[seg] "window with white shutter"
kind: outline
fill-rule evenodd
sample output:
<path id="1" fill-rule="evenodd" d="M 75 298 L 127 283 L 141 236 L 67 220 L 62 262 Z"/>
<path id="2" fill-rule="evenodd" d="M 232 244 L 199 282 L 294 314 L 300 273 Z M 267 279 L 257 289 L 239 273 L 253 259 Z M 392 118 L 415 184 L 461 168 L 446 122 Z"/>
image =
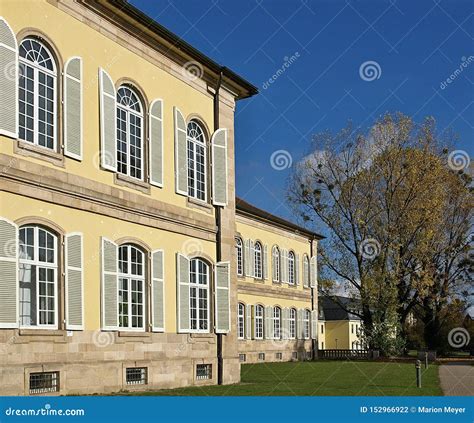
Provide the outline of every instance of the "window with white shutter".
<path id="1" fill-rule="evenodd" d="M 99 67 L 100 112 L 100 128 L 101 156 L 100 164 L 102 168 L 113 171 L 117 171 L 117 153 L 116 140 L 117 136 L 116 107 L 116 92 L 114 84 L 111 78 L 105 70 Z"/>
<path id="2" fill-rule="evenodd" d="M 230 330 L 230 262 L 218 262 L 215 267 L 215 325 L 216 333 L 228 333 Z"/>
<path id="3" fill-rule="evenodd" d="M 69 157 L 82 161 L 83 127 L 83 104 L 82 81 L 82 59 L 79 57 L 72 57 L 66 63 L 64 69 L 64 111 L 63 115 L 64 121 L 64 154 Z"/>
<path id="4" fill-rule="evenodd" d="M 84 330 L 84 303 L 83 280 L 83 237 L 82 233 L 70 233 L 65 236 L 65 284 L 66 324 L 67 330 Z"/>
<path id="5" fill-rule="evenodd" d="M 317 310 L 312 310 L 311 313 L 311 338 L 314 339 L 318 339 L 318 314 Z"/>
<path id="6" fill-rule="evenodd" d="M 151 306 L 152 310 L 152 330 L 155 332 L 164 332 L 165 316 L 165 307 L 164 274 L 164 250 L 154 250 L 151 255 L 152 261 L 152 286 L 151 290 L 152 300 Z"/>
<path id="7" fill-rule="evenodd" d="M 190 331 L 190 262 L 188 258 L 178 252 L 176 256 L 177 264 L 177 311 L 178 333 L 186 333 Z"/>
<path id="8" fill-rule="evenodd" d="M 310 264 L 310 282 L 311 288 L 317 288 L 317 256 L 313 256 L 311 259 Z"/>
<path id="9" fill-rule="evenodd" d="M 119 313 L 118 306 L 118 246 L 112 241 L 103 237 L 102 240 L 102 309 L 102 329 L 107 330 L 118 330 L 118 317 Z"/>
<path id="10" fill-rule="evenodd" d="M 164 144 L 163 133 L 163 100 L 159 99 L 155 99 L 150 105 L 149 120 L 149 126 L 150 138 L 149 142 L 150 148 L 150 184 L 160 187 L 163 187 L 163 159 L 164 155 L 163 148 Z"/>
<path id="11" fill-rule="evenodd" d="M 267 280 L 268 278 L 268 249 L 267 245 L 264 245 L 263 248 L 263 259 L 262 257 L 263 263 L 263 279 Z"/>
<path id="12" fill-rule="evenodd" d="M 228 202 L 228 189 L 227 172 L 228 174 L 227 165 L 227 139 L 228 133 L 227 129 L 222 128 L 215 131 L 211 139 L 212 151 L 212 173 L 213 195 L 213 205 L 226 206 Z"/>
<path id="13" fill-rule="evenodd" d="M 0 328 L 17 328 L 19 321 L 18 292 L 18 258 L 19 254 L 18 247 L 18 241 L 19 235 L 18 230 L 18 226 L 14 223 L 4 218 L 0 218 L 0 311 Z"/>
<path id="14" fill-rule="evenodd" d="M 246 339 L 252 339 L 253 335 L 253 324 L 252 326 L 253 318 L 253 308 L 255 308 L 251 305 L 247 305 L 246 308 Z"/>
<path id="15" fill-rule="evenodd" d="M 187 133 L 186 122 L 180 110 L 176 107 L 174 107 L 175 145 L 175 184 L 176 193 L 187 196 L 188 194 L 188 172 Z"/>

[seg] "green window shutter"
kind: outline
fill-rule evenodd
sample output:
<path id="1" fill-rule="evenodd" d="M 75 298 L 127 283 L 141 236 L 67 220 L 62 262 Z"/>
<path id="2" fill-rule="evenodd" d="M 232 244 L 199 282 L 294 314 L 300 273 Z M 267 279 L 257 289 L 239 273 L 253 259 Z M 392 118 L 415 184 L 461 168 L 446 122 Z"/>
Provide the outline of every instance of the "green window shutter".
<path id="1" fill-rule="evenodd" d="M 182 114 L 178 108 L 174 107 L 175 142 L 175 165 L 176 193 L 187 196 L 188 194 L 188 175 L 187 164 L 188 160 L 187 155 L 187 131 L 186 122 Z"/>
<path id="2" fill-rule="evenodd" d="M 310 284 L 311 288 L 316 288 L 317 286 L 317 256 L 312 256 L 310 262 Z"/>
<path id="3" fill-rule="evenodd" d="M 149 143 L 150 147 L 150 184 L 160 187 L 163 187 L 163 113 L 163 101 L 160 99 L 156 99 L 150 104 L 149 123 L 150 139 Z"/>
<path id="4" fill-rule="evenodd" d="M 78 160 L 82 160 L 83 131 L 82 127 L 83 115 L 82 73 L 82 59 L 79 57 L 72 57 L 66 62 L 64 70 L 64 111 L 63 115 L 64 121 L 64 155 Z"/>
<path id="5" fill-rule="evenodd" d="M 318 339 L 318 313 L 316 310 L 312 310 L 311 313 L 311 339 Z"/>
<path id="6" fill-rule="evenodd" d="M 119 322 L 118 321 L 118 246 L 112 241 L 106 238 L 102 237 L 102 320 L 102 329 L 107 330 L 117 330 Z"/>
<path id="7" fill-rule="evenodd" d="M 151 289 L 152 293 L 152 300 L 151 304 L 152 314 L 152 330 L 155 332 L 164 332 L 164 321 L 165 317 L 164 309 L 165 305 L 164 288 L 164 254 L 163 250 L 156 250 L 151 253 L 152 261 L 152 285 Z"/>
<path id="8" fill-rule="evenodd" d="M 70 233 L 65 236 L 65 294 L 66 316 L 66 329 L 71 330 L 84 330 L 84 303 L 83 280 L 83 237 L 82 233 Z"/>
<path id="9" fill-rule="evenodd" d="M 213 195 L 213 205 L 226 206 L 228 202 L 228 188 L 227 143 L 227 139 L 228 133 L 227 129 L 218 129 L 213 135 L 211 140 L 212 150 L 212 173 Z"/>
<path id="10" fill-rule="evenodd" d="M 4 218 L 0 218 L 0 312 L 0 328 L 17 328 L 19 320 L 18 295 L 18 289 L 19 285 L 18 278 L 18 271 L 19 241 L 18 226 L 14 223 Z"/>
<path id="11" fill-rule="evenodd" d="M 0 16 L 0 94 L 0 134 L 14 138 L 18 138 L 18 82 L 19 78 L 18 74 L 19 70 L 18 57 L 18 47 L 15 35 L 12 29 L 4 18 Z"/>
<path id="12" fill-rule="evenodd" d="M 116 93 L 113 81 L 105 70 L 99 67 L 100 110 L 100 129 L 101 151 L 101 167 L 108 170 L 116 171 Z"/>
<path id="13" fill-rule="evenodd" d="M 253 314 L 252 305 L 246 305 L 246 339 L 252 339 L 252 331 L 253 327 L 252 320 Z"/>
<path id="14" fill-rule="evenodd" d="M 188 258 L 178 252 L 176 255 L 177 263 L 177 311 L 178 333 L 187 333 L 190 329 L 190 284 L 189 280 L 190 266 L 190 262 Z"/>
<path id="15" fill-rule="evenodd" d="M 295 271 L 296 285 L 299 285 L 300 283 L 300 256 L 299 254 L 295 254 L 295 264 L 294 262 L 295 267 Z"/>
<path id="16" fill-rule="evenodd" d="M 264 245 L 263 248 L 263 257 L 262 255 L 263 263 L 263 276 L 265 280 L 268 279 L 268 250 L 267 245 Z"/>
<path id="17" fill-rule="evenodd" d="M 228 333 L 230 330 L 230 262 L 218 262 L 215 267 L 215 333 Z"/>

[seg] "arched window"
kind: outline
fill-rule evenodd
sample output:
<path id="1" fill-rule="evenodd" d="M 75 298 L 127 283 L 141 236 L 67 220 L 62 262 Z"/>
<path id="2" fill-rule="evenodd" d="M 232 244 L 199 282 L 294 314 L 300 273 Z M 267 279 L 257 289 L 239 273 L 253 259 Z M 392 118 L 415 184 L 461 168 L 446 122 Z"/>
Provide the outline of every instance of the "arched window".
<path id="1" fill-rule="evenodd" d="M 143 179 L 143 108 L 138 96 L 129 86 L 121 86 L 117 91 L 117 169 L 119 173 L 138 179 Z"/>
<path id="2" fill-rule="evenodd" d="M 244 339 L 245 337 L 245 305 L 241 303 L 238 303 L 238 319 L 237 323 L 238 327 L 238 339 Z"/>
<path id="3" fill-rule="evenodd" d="M 206 139 L 202 128 L 197 121 L 192 120 L 188 123 L 187 130 L 188 165 L 188 195 L 199 200 L 206 201 L 207 197 L 207 150 Z"/>
<path id="4" fill-rule="evenodd" d="M 303 257 L 303 283 L 304 287 L 310 287 L 310 264 L 309 257 L 305 254 Z"/>
<path id="5" fill-rule="evenodd" d="M 236 245 L 235 249 L 236 247 L 237 267 L 237 275 L 239 276 L 243 276 L 243 244 L 241 239 L 239 238 L 235 238 Z"/>
<path id="6" fill-rule="evenodd" d="M 296 328 L 297 317 L 297 313 L 296 309 L 290 307 L 289 312 L 289 337 L 290 339 L 294 339 L 296 338 L 296 334 L 297 326 Z"/>
<path id="7" fill-rule="evenodd" d="M 190 302 L 191 324 L 191 330 L 198 332 L 209 332 L 209 296 L 210 276 L 209 265 L 203 260 L 199 258 L 195 258 L 190 261 Z"/>
<path id="8" fill-rule="evenodd" d="M 119 327 L 129 329 L 145 329 L 144 314 L 145 306 L 145 254 L 139 249 L 133 245 L 126 244 L 119 247 L 119 261 L 118 265 L 119 271 Z"/>
<path id="9" fill-rule="evenodd" d="M 20 327 L 36 327 L 57 328 L 58 324 L 58 240 L 56 235 L 43 227 L 32 225 L 27 225 L 20 228 L 19 233 L 19 271 Z"/>
<path id="10" fill-rule="evenodd" d="M 19 77 L 19 138 L 36 145 L 56 151 L 56 112 L 56 101 L 57 69 L 52 55 L 47 47 L 37 39 L 29 37 L 23 40 L 19 47 L 19 64 L 20 68 Z"/>
<path id="11" fill-rule="evenodd" d="M 310 325 L 311 313 L 309 310 L 305 309 L 303 312 L 303 332 L 305 340 L 310 338 Z"/>
<path id="12" fill-rule="evenodd" d="M 296 277 L 295 276 L 295 256 L 294 254 L 291 250 L 288 255 L 288 282 L 290 285 L 294 285 Z"/>
<path id="13" fill-rule="evenodd" d="M 280 339 L 281 337 L 281 308 L 279 307 L 274 307 L 273 310 L 273 338 L 276 339 Z"/>
<path id="14" fill-rule="evenodd" d="M 264 335 L 264 309 L 262 305 L 256 305 L 255 308 L 255 339 L 263 339 Z"/>
<path id="15" fill-rule="evenodd" d="M 256 242 L 254 248 L 254 252 L 255 268 L 254 277 L 259 279 L 263 279 L 263 275 L 262 264 L 263 264 L 262 259 L 262 246 L 260 242 Z"/>
<path id="16" fill-rule="evenodd" d="M 281 273 L 281 260 L 280 251 L 277 245 L 273 247 L 272 255 L 273 261 L 272 265 L 273 273 L 273 281 L 275 282 L 279 282 L 281 281 L 280 277 Z"/>

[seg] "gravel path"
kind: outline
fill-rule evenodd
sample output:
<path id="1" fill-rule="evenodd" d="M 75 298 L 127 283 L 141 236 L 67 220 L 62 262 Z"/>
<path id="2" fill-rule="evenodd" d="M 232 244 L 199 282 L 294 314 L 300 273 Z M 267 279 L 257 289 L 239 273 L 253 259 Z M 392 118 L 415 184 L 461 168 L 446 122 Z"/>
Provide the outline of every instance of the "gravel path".
<path id="1" fill-rule="evenodd" d="M 439 369 L 439 374 L 441 386 L 445 396 L 474 396 L 474 367 L 471 362 L 454 362 L 452 363 L 442 364 Z"/>

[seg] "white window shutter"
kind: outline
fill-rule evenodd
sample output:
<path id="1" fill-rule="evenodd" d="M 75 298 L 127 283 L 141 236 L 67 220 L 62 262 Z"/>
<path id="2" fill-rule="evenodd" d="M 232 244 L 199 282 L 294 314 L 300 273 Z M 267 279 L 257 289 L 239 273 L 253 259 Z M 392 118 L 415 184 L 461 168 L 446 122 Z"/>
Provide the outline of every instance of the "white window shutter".
<path id="1" fill-rule="evenodd" d="M 177 309 L 178 333 L 187 333 L 190 329 L 190 283 L 189 279 L 190 275 L 190 260 L 182 254 L 178 253 L 176 254 L 177 264 Z"/>
<path id="2" fill-rule="evenodd" d="M 19 238 L 18 227 L 15 223 L 4 218 L 0 218 L 0 312 L 0 328 L 17 328 L 19 320 L 18 292 L 19 286 L 18 276 Z"/>
<path id="3" fill-rule="evenodd" d="M 304 331 L 303 318 L 303 314 L 304 310 L 300 309 L 298 309 L 297 312 L 297 339 L 304 339 Z"/>
<path id="4" fill-rule="evenodd" d="M 151 291 L 152 299 L 151 303 L 152 319 L 152 332 L 164 332 L 165 318 L 165 303 L 164 280 L 164 250 L 155 250 L 151 253 L 152 265 L 152 278 Z"/>
<path id="5" fill-rule="evenodd" d="M 188 172 L 187 165 L 188 167 L 187 148 L 187 129 L 186 122 L 182 114 L 178 108 L 174 106 L 175 143 L 175 177 L 176 193 L 187 196 L 188 194 Z"/>
<path id="6" fill-rule="evenodd" d="M 14 138 L 18 138 L 18 87 L 19 73 L 18 50 L 18 46 L 15 35 L 12 29 L 4 18 L 0 16 L 0 94 L 0 134 Z"/>
<path id="7" fill-rule="evenodd" d="M 102 237 L 102 329 L 109 330 L 117 330 L 119 325 L 118 318 L 118 246 L 112 241 L 106 238 Z"/>
<path id="8" fill-rule="evenodd" d="M 266 281 L 268 278 L 268 249 L 267 245 L 264 245 L 263 248 L 263 258 L 262 256 L 263 262 L 263 277 Z"/>
<path id="9" fill-rule="evenodd" d="M 282 311 L 282 339 L 286 340 L 289 339 L 289 309 L 287 308 L 283 308 Z"/>
<path id="10" fill-rule="evenodd" d="M 72 57 L 66 62 L 64 70 L 64 111 L 63 115 L 64 123 L 64 154 L 69 157 L 82 161 L 83 149 L 83 116 L 82 69 L 82 59 L 79 57 Z"/>
<path id="11" fill-rule="evenodd" d="M 251 277 L 255 277 L 255 272 L 256 268 L 255 264 L 255 246 L 254 241 L 250 239 L 249 241 L 250 249 L 249 247 L 250 263 L 250 275 Z"/>
<path id="12" fill-rule="evenodd" d="M 312 256 L 310 262 L 310 284 L 311 288 L 317 288 L 317 256 Z"/>
<path id="13" fill-rule="evenodd" d="M 267 339 L 272 339 L 273 337 L 273 333 L 272 329 L 273 325 L 272 326 L 273 320 L 272 322 L 273 312 L 273 308 L 270 306 L 266 306 L 265 309 L 265 334 L 264 338 Z"/>
<path id="14" fill-rule="evenodd" d="M 163 99 L 154 99 L 150 105 L 149 120 L 149 130 L 150 138 L 149 136 L 150 156 L 150 184 L 160 187 L 163 187 L 163 159 L 164 155 L 163 148 L 164 141 L 163 132 Z"/>
<path id="15" fill-rule="evenodd" d="M 300 283 L 300 256 L 301 255 L 297 254 L 295 256 L 295 264 L 294 262 L 295 267 L 295 271 L 296 285 L 299 285 Z"/>
<path id="16" fill-rule="evenodd" d="M 318 339 L 318 313 L 316 310 L 312 310 L 311 313 L 311 339 Z"/>
<path id="17" fill-rule="evenodd" d="M 286 249 L 282 249 L 281 252 L 281 279 L 282 283 L 288 283 L 288 252 Z"/>
<path id="18" fill-rule="evenodd" d="M 83 274 L 84 270 L 83 237 L 83 233 L 70 233 L 65 236 L 65 296 L 66 318 L 66 329 L 71 330 L 84 330 L 84 291 Z"/>
<path id="19" fill-rule="evenodd" d="M 228 203 L 228 177 L 227 154 L 227 145 L 228 131 L 224 127 L 215 131 L 211 139 L 212 153 L 212 177 L 213 199 L 213 204 L 219 206 L 226 206 Z"/>
<path id="20" fill-rule="evenodd" d="M 230 262 L 218 262 L 215 267 L 215 333 L 228 333 L 230 330 Z"/>
<path id="21" fill-rule="evenodd" d="M 305 256 L 304 254 L 302 263 L 303 269 L 303 283 L 304 287 L 309 287 L 309 263 L 306 254 Z"/>
<path id="22" fill-rule="evenodd" d="M 244 258 L 245 276 L 249 277 L 252 276 L 251 271 L 251 258 L 250 254 L 251 246 L 251 241 L 252 240 L 248 239 L 244 241 Z"/>
<path id="23" fill-rule="evenodd" d="M 113 171 L 116 171 L 117 164 L 116 149 L 116 92 L 113 81 L 105 70 L 99 67 L 100 110 L 100 126 L 101 158 L 100 162 L 102 168 Z"/>
<path id="24" fill-rule="evenodd" d="M 252 339 L 252 330 L 253 326 L 252 323 L 253 309 L 252 305 L 246 305 L 246 339 Z"/>

